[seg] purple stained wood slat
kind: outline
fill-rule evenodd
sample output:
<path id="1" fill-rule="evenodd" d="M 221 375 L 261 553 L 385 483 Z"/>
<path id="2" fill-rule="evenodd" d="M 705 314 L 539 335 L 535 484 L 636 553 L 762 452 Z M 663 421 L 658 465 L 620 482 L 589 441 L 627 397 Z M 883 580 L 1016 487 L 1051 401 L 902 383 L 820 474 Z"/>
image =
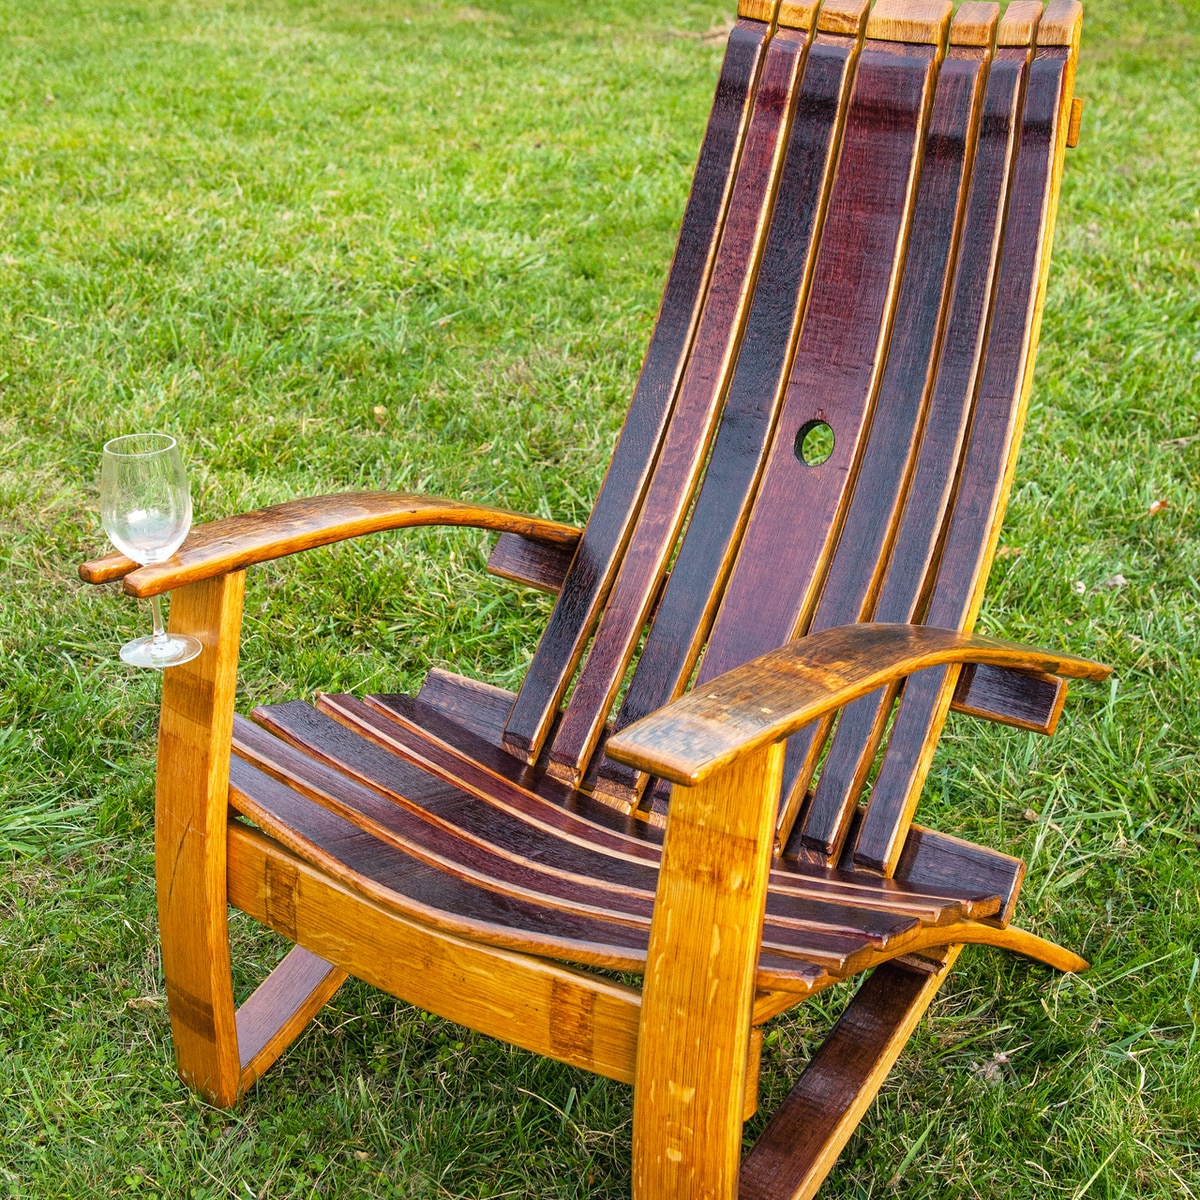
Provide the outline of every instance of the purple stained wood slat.
<path id="1" fill-rule="evenodd" d="M 707 634 L 754 494 L 786 381 L 794 342 L 812 274 L 812 264 L 859 42 L 856 38 L 820 34 L 811 47 L 800 86 L 778 193 L 740 354 L 696 506 L 615 725 L 619 730 L 681 694 Z M 645 780 L 637 771 L 605 758 L 600 768 L 596 790 L 628 804 L 635 802 Z"/>
<path id="2" fill-rule="evenodd" d="M 1014 151 L 1027 50 L 1000 49 L 989 72 L 948 318 L 916 461 L 872 617 L 880 621 L 907 623 L 915 618 L 953 486 L 981 364 Z M 790 857 L 807 854 L 801 833 L 810 837 L 812 854 L 824 858 L 855 803 L 881 736 L 896 692 L 884 689 L 843 709 L 812 801 L 813 826 L 792 834 L 786 851 Z"/>
<path id="3" fill-rule="evenodd" d="M 699 317 L 734 178 L 742 138 L 748 119 L 769 31 L 763 23 L 740 19 L 731 33 L 659 314 L 629 411 L 596 503 L 507 725 L 505 744 L 511 753 L 530 763 L 537 757 L 612 582 L 641 501 L 678 388 Z"/>
<path id="4" fill-rule="evenodd" d="M 857 462 L 859 445 L 882 363 L 916 176 L 928 98 L 934 80 L 936 48 L 868 43 L 860 56 L 812 288 L 782 410 L 746 532 L 698 673 L 695 687 L 790 640 L 805 625 L 825 559 Z M 794 446 L 798 433 L 815 420 L 829 424 L 835 440 L 831 456 L 813 467 L 798 459 Z"/>
<path id="5" fill-rule="evenodd" d="M 968 192 L 970 168 L 989 55 L 983 51 L 953 46 L 940 71 L 927 132 L 922 169 L 890 344 L 856 484 L 808 632 L 861 621 L 868 615 L 898 522 L 935 375 L 940 339 L 952 287 L 956 249 Z M 806 729 L 789 739 L 784 774 L 785 814 L 780 827 L 784 838 L 810 780 L 823 739 L 824 726 Z M 847 807 L 828 813 L 819 807 L 810 808 L 803 820 L 803 843 L 834 859 L 851 810 Z"/>
<path id="6" fill-rule="evenodd" d="M 511 533 L 502 533 L 488 559 L 487 570 L 493 574 L 553 594 L 560 591 L 574 555 L 575 548 L 552 545 Z"/>
<path id="7" fill-rule="evenodd" d="M 962 470 L 925 622 L 940 628 L 972 628 L 1009 491 L 1029 392 L 1053 225 L 1056 171 L 1061 161 L 1061 127 L 1069 50 L 1057 47 L 1040 50 L 1029 69 L 1019 149 L 1014 173 L 987 350 Z M 888 870 L 902 847 L 902 834 L 926 774 L 957 677 L 953 670 L 931 670 L 912 677 L 906 685 L 854 851 L 854 863 L 877 870 Z"/>
<path id="8" fill-rule="evenodd" d="M 775 193 L 791 113 L 805 56 L 808 33 L 781 29 L 769 44 L 704 311 L 674 410 L 645 499 L 600 622 L 550 749 L 549 770 L 571 784 L 578 783 L 599 737 L 659 589 L 700 474 L 733 367 Z"/>

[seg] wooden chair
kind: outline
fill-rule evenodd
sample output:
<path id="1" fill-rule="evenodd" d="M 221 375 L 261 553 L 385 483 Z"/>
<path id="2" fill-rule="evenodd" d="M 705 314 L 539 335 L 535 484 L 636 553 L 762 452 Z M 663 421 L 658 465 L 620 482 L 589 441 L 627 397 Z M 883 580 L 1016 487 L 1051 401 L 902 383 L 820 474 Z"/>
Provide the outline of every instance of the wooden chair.
<path id="1" fill-rule="evenodd" d="M 800 1197 L 814 1194 L 964 944 L 1003 946 L 1069 972 L 1087 966 L 1078 956 L 1009 924 L 1025 868 L 1018 860 L 912 823 L 914 809 L 948 708 L 1052 733 L 1070 677 L 1103 679 L 1100 665 L 971 634 L 999 532 L 1030 388 L 1064 149 L 1079 121 L 1072 86 L 1082 14 L 1078 0 L 963 4 L 952 22 L 945 0 L 741 0 L 656 327 L 613 460 L 585 530 L 481 506 L 402 494 L 346 494 L 288 503 L 197 528 L 173 561 L 141 568 L 117 555 L 85 565 L 82 576 L 143 597 L 174 589 L 170 624 L 203 640 L 204 654 L 163 677 L 156 823 L 157 885 L 167 991 L 180 1075 L 217 1105 L 233 1105 L 351 973 L 435 1014 L 634 1086 L 633 1189 L 637 1197 Z M 518 694 L 435 669 L 417 695 L 327 696 L 234 714 L 244 567 L 345 538 L 430 523 L 498 530 L 490 570 L 560 595 Z M 755 1108 L 762 1023 L 818 991 L 869 967 L 875 969 L 743 1162 L 742 1122 Z M 231 903 L 297 944 L 235 1012 L 227 926 Z M 642 973 L 640 991 L 596 970 Z"/>

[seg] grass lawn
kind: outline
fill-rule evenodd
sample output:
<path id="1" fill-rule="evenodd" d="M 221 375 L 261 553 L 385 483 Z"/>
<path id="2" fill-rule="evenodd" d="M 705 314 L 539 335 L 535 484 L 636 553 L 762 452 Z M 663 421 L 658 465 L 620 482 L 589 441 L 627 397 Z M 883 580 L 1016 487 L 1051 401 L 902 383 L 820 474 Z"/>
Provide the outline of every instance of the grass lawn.
<path id="1" fill-rule="evenodd" d="M 156 941 L 150 844 L 157 678 L 118 662 L 118 643 L 148 629 L 148 607 L 76 581 L 76 562 L 105 548 L 96 513 L 100 444 L 121 431 L 168 429 L 185 445 L 198 520 L 299 495 L 359 487 L 426 489 L 582 522 L 594 497 L 647 341 L 711 95 L 732 4 L 682 0 L 670 9 L 642 0 L 478 0 L 475 8 L 433 0 L 9 0 L 0 10 L 0 999 L 0 1197 L 617 1196 L 628 1194 L 628 1089 L 499 1045 L 350 982 L 235 1114 L 208 1109 L 174 1079 Z M 1117 667 L 1112 687 L 1077 686 L 1054 740 L 953 718 L 922 802 L 926 822 L 1024 856 L 1030 864 L 1019 921 L 1085 953 L 1094 970 L 1070 979 L 992 951 L 970 948 L 826 1185 L 826 1197 L 1200 1197 L 1200 521 L 1200 8 L 1195 0 L 1089 0 L 1078 92 L 1088 98 L 1082 145 L 1069 155 L 1033 407 L 983 629 L 1095 656 Z M 549 602 L 483 574 L 487 538 L 432 531 L 367 539 L 250 572 L 240 706 L 332 689 L 406 690 L 434 663 L 513 687 L 531 653 Z M 830 995 L 775 1026 L 767 1036 L 764 1109 L 771 1110 L 841 1002 Z M 280 956 L 280 943 L 235 920 L 241 995 Z"/>

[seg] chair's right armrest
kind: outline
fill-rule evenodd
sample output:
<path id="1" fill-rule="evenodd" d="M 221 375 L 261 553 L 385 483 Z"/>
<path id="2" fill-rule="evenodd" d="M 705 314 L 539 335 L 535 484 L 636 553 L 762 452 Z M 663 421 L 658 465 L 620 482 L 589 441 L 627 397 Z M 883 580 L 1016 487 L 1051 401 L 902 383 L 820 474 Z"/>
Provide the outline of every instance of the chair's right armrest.
<path id="1" fill-rule="evenodd" d="M 195 527 L 178 552 L 167 562 L 142 567 L 120 553 L 82 564 L 78 572 L 83 581 L 96 584 L 123 579 L 126 593 L 140 597 L 148 597 L 261 562 L 370 533 L 416 526 L 467 526 L 517 534 L 526 539 L 556 547 L 573 547 L 581 534 L 575 527 L 502 509 L 434 497 L 398 492 L 355 492 L 295 500 Z"/>

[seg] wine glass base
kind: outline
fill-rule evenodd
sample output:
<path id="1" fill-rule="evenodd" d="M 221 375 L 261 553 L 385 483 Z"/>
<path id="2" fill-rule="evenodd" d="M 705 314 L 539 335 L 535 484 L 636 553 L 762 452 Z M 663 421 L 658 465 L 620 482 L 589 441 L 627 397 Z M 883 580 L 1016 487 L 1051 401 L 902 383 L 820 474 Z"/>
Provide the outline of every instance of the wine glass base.
<path id="1" fill-rule="evenodd" d="M 200 641 L 188 635 L 170 634 L 155 647 L 153 634 L 129 642 L 122 646 L 119 653 L 123 661 L 133 666 L 163 669 L 190 661 L 199 655 L 203 647 Z"/>

